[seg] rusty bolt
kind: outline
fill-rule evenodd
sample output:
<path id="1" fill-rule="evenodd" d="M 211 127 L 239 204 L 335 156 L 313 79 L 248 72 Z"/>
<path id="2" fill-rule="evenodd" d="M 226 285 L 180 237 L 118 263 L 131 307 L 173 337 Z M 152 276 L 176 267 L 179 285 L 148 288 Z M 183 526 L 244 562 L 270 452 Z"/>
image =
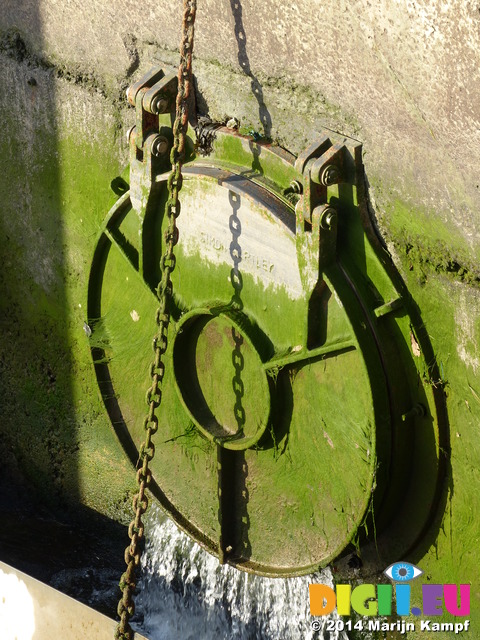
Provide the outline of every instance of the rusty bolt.
<path id="1" fill-rule="evenodd" d="M 153 141 L 151 147 L 151 151 L 154 156 L 161 156 L 167 153 L 169 148 L 169 144 L 167 138 L 163 136 L 156 136 Z"/>
<path id="2" fill-rule="evenodd" d="M 326 186 L 330 186 L 339 182 L 340 180 L 340 172 L 339 168 L 335 165 L 327 165 L 322 171 L 320 175 L 320 181 L 322 185 Z"/>
<path id="3" fill-rule="evenodd" d="M 284 195 L 293 194 L 302 194 L 303 190 L 303 185 L 297 180 L 293 180 L 290 184 L 288 188 L 284 189 L 283 193 Z"/>
<path id="4" fill-rule="evenodd" d="M 295 180 L 294 180 L 290 183 L 289 188 L 289 189 L 292 193 L 301 194 L 303 191 L 303 186 L 299 181 Z"/>
<path id="5" fill-rule="evenodd" d="M 329 207 L 323 211 L 321 216 L 320 223 L 321 228 L 326 230 L 330 230 L 335 219 L 337 214 L 333 208 Z"/>
<path id="6" fill-rule="evenodd" d="M 152 113 L 157 115 L 165 112 L 167 108 L 168 104 L 167 100 L 166 99 L 161 97 L 162 96 L 156 96 L 152 99 L 151 104 L 151 109 Z"/>

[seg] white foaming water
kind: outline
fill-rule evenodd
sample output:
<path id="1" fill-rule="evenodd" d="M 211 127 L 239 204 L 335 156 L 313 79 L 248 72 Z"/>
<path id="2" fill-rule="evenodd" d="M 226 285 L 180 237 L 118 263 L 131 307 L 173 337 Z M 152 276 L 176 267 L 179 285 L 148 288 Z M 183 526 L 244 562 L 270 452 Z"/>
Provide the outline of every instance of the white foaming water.
<path id="1" fill-rule="evenodd" d="M 327 618 L 312 618 L 309 611 L 308 583 L 316 582 L 332 585 L 332 573 L 327 570 L 308 576 L 287 579 L 265 578 L 250 575 L 226 565 L 219 565 L 218 560 L 203 550 L 164 516 L 156 505 L 152 505 L 149 517 L 147 545 L 142 559 L 142 578 L 136 602 L 137 611 L 143 622 L 136 628 L 152 640 L 232 640 L 349 640 L 344 632 L 326 631 Z M 312 620 L 321 621 L 322 631 L 312 631 Z"/>

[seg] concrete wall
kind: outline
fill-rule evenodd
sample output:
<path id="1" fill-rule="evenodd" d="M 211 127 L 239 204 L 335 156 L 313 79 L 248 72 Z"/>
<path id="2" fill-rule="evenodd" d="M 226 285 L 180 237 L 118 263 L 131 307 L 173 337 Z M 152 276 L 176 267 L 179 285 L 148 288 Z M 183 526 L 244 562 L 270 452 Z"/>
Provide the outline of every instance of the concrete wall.
<path id="1" fill-rule="evenodd" d="M 0 630 L 3 638 L 15 638 L 19 640 L 46 640 L 56 636 L 66 640 L 76 640 L 81 637 L 92 637 L 98 640 L 108 640 L 114 637 L 116 623 L 105 616 L 19 571 L 5 564 L 0 562 L 0 587 L 1 603 Z M 135 640 L 146 640 L 141 634 L 134 634 Z"/>
<path id="2" fill-rule="evenodd" d="M 365 161 L 381 216 L 396 234 L 409 223 L 400 221 L 394 212 L 384 210 L 396 200 L 422 217 L 422 231 L 406 229 L 403 233 L 448 238 L 453 259 L 478 274 L 480 224 L 475 213 L 479 205 L 478 163 L 480 130 L 478 56 L 480 41 L 478 5 L 460 0 L 385 1 L 374 3 L 364 0 L 319 3 L 314 0 L 300 3 L 233 1 L 226 3 L 206 2 L 199 4 L 195 46 L 200 106 L 214 117 L 238 116 L 242 123 L 278 140 L 293 151 L 298 151 L 324 125 L 359 138 L 365 145 Z M 137 68 L 144 69 L 155 59 L 176 66 L 181 16 L 179 2 L 80 2 L 11 2 L 0 18 L 0 29 L 19 28 L 30 50 L 61 67 L 82 74 L 115 95 Z"/>
<path id="3" fill-rule="evenodd" d="M 372 210 L 391 253 L 423 315 L 435 351 L 447 397 L 452 443 L 452 474 L 436 552 L 425 556 L 422 567 L 440 582 L 475 581 L 478 558 L 478 496 L 480 457 L 476 431 L 480 417 L 480 215 L 480 147 L 479 6 L 466 0 L 338 1 L 293 3 L 245 0 L 220 3 L 209 0 L 198 4 L 194 66 L 199 111 L 219 120 L 237 116 L 244 131 L 254 130 L 298 154 L 325 126 L 362 140 Z M 0 160 L 2 197 L 3 289 L 2 309 L 6 331 L 1 354 L 6 395 L 1 442 L 4 459 L 13 460 L 38 484 L 39 479 L 60 496 L 71 496 L 116 518 L 123 518 L 133 483 L 126 480 L 127 464 L 113 434 L 105 430 L 106 419 L 92 377 L 89 351 L 83 332 L 86 281 L 98 227 L 112 200 L 109 183 L 126 165 L 127 151 L 124 133 L 133 121 L 133 112 L 125 106 L 124 89 L 155 62 L 172 69 L 177 65 L 181 3 L 84 0 L 11 1 L 3 5 L 0 22 L 2 140 Z M 106 477 L 110 486 L 107 493 L 98 483 Z"/>

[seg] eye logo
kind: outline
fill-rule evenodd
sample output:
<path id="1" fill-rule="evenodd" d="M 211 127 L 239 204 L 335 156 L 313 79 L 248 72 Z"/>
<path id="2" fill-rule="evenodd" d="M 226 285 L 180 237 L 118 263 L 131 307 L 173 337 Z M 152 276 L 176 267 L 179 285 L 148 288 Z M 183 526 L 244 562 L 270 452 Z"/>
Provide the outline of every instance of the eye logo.
<path id="1" fill-rule="evenodd" d="M 384 572 L 387 577 L 396 582 L 408 582 L 419 576 L 423 574 L 423 571 L 414 565 L 410 563 L 406 562 L 396 562 L 388 567 Z"/>

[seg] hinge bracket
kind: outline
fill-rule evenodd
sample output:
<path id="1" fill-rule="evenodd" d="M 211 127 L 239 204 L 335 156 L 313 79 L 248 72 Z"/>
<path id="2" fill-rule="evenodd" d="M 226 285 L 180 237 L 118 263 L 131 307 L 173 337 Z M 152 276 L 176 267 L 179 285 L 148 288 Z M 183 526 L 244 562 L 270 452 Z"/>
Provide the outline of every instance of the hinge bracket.
<path id="1" fill-rule="evenodd" d="M 322 278 L 322 272 L 337 260 L 338 220 L 341 213 L 337 207 L 329 203 L 329 186 L 338 185 L 339 196 L 343 185 L 356 186 L 359 162 L 361 167 L 361 144 L 356 141 L 342 137 L 332 133 L 325 133 L 322 137 L 302 152 L 295 161 L 295 168 L 303 177 L 303 192 L 296 206 L 296 222 L 297 256 L 302 282 L 306 291 L 311 291 Z"/>
<path id="2" fill-rule="evenodd" d="M 129 130 L 127 134 L 130 152 L 130 197 L 133 207 L 142 220 L 154 190 L 155 175 L 170 170 L 170 161 L 169 157 L 172 144 L 172 132 L 170 127 L 160 126 L 159 115 L 175 112 L 175 104 L 178 81 L 176 74 L 165 75 L 162 69 L 154 67 L 139 80 L 128 88 L 127 93 L 128 102 L 136 108 L 136 125 Z"/>

